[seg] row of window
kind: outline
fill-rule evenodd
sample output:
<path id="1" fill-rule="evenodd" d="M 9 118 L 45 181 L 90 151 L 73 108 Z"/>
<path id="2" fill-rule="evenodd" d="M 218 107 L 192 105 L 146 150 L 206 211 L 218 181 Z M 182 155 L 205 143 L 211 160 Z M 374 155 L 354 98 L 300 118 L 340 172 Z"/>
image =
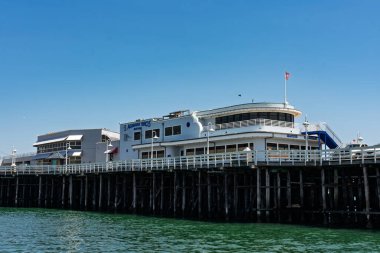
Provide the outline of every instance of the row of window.
<path id="1" fill-rule="evenodd" d="M 163 158 L 165 155 L 164 150 L 156 150 L 154 151 L 153 152 L 153 158 Z M 152 152 L 142 152 L 141 157 L 142 159 L 146 159 L 151 158 L 151 154 Z"/>
<path id="2" fill-rule="evenodd" d="M 242 151 L 248 147 L 252 150 L 254 149 L 254 144 L 252 143 L 241 143 L 239 144 L 234 144 L 218 146 L 213 147 L 209 147 L 209 153 L 211 154 L 218 153 L 235 152 Z M 207 147 L 201 147 L 199 148 L 192 148 L 186 149 L 186 154 L 187 156 L 192 155 L 198 155 L 207 154 Z M 181 152 L 181 155 L 183 155 L 183 152 Z"/>
<path id="3" fill-rule="evenodd" d="M 69 141 L 67 142 L 60 142 L 42 145 L 38 146 L 37 149 L 37 153 L 44 153 L 58 151 L 66 150 L 66 147 L 67 143 L 68 143 L 71 149 L 81 149 L 81 141 Z"/>
<path id="4" fill-rule="evenodd" d="M 165 127 L 165 136 L 181 135 L 181 126 L 179 125 L 175 126 Z M 151 139 L 152 137 L 153 136 L 160 137 L 160 129 L 154 129 L 152 130 L 146 130 L 145 133 L 145 139 Z M 141 131 L 136 131 L 138 132 L 134 132 L 134 140 L 141 140 L 142 136 L 141 135 Z"/>
<path id="5" fill-rule="evenodd" d="M 280 144 L 278 143 L 267 143 L 267 150 L 305 150 L 306 148 L 305 146 L 299 145 Z M 320 148 L 316 147 L 313 147 L 309 146 L 310 151 L 311 150 L 316 150 Z"/>
<path id="6" fill-rule="evenodd" d="M 285 113 L 271 112 L 256 112 L 252 113 L 247 113 L 237 114 L 226 116 L 218 117 L 215 119 L 215 123 L 218 124 L 228 123 L 233 122 L 241 121 L 253 119 L 268 119 L 282 121 L 290 122 L 294 122 L 294 115 L 289 114 Z"/>

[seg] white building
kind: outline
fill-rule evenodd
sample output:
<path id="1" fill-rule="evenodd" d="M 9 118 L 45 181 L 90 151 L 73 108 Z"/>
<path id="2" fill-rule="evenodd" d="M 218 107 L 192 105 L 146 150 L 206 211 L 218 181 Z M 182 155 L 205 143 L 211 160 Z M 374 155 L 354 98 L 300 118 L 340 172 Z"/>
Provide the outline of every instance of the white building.
<path id="1" fill-rule="evenodd" d="M 169 157 L 218 153 L 242 151 L 247 148 L 254 150 L 300 150 L 305 149 L 307 144 L 309 149 L 321 149 L 323 143 L 330 148 L 335 148 L 341 145 L 341 141 L 325 123 L 315 124 L 309 124 L 295 123 L 295 118 L 300 116 L 301 112 L 290 105 L 282 103 L 250 103 L 196 112 L 184 111 L 173 112 L 166 116 L 144 120 L 138 120 L 120 125 L 120 159 L 122 160 L 151 157 L 151 151 L 153 146 L 153 157 Z M 306 125 L 308 134 L 308 142 L 306 145 L 306 130 L 304 125 Z"/>
<path id="2" fill-rule="evenodd" d="M 80 129 L 78 130 L 69 130 L 45 134 L 37 137 L 37 142 L 32 145 L 37 148 L 37 153 L 33 158 L 37 164 L 52 165 L 64 165 L 67 157 L 67 164 L 89 163 L 100 162 L 115 160 L 119 160 L 118 149 L 120 134 L 106 129 Z"/>

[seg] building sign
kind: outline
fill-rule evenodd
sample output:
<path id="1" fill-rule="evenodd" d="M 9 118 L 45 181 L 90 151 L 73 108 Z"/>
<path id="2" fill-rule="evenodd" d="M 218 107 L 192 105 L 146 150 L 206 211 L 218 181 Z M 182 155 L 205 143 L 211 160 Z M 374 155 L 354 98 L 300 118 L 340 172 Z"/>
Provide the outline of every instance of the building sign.
<path id="1" fill-rule="evenodd" d="M 289 138 L 296 138 L 297 140 L 298 136 L 297 135 L 289 134 L 286 136 Z"/>
<path id="2" fill-rule="evenodd" d="M 130 124 L 128 124 L 128 129 L 139 127 L 150 127 L 151 125 L 151 121 L 144 121 L 142 122 L 138 122 Z"/>

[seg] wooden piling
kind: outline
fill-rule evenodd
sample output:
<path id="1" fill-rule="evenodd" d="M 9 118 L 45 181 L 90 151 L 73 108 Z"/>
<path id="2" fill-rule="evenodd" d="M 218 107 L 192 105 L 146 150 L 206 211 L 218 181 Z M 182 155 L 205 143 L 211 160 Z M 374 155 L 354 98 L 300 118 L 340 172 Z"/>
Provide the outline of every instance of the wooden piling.
<path id="1" fill-rule="evenodd" d="M 321 186 L 322 194 L 321 192 L 322 198 L 322 202 L 323 218 L 323 222 L 326 226 L 327 222 L 327 218 L 326 213 L 327 207 L 326 196 L 326 192 L 325 175 L 325 170 L 322 166 L 321 171 Z"/>
<path id="2" fill-rule="evenodd" d="M 107 209 L 110 209 L 111 207 L 111 174 L 108 174 L 107 181 Z"/>
<path id="3" fill-rule="evenodd" d="M 198 218 L 202 218 L 202 193 L 201 189 L 202 191 L 201 182 L 201 171 L 198 171 Z"/>
<path id="4" fill-rule="evenodd" d="M 88 206 L 88 175 L 86 175 L 85 178 L 85 183 L 84 188 L 85 186 L 84 193 L 84 209 L 87 210 Z"/>
<path id="5" fill-rule="evenodd" d="M 339 186 L 338 169 L 336 168 L 334 168 L 334 206 L 335 210 L 338 210 L 339 208 Z"/>
<path id="6" fill-rule="evenodd" d="M 225 218 L 228 222 L 229 218 L 229 210 L 228 195 L 229 197 L 228 188 L 228 175 L 226 172 L 224 175 L 224 204 L 225 214 Z"/>
<path id="7" fill-rule="evenodd" d="M 370 212 L 370 196 L 369 187 L 367 167 L 365 166 L 364 165 L 362 169 L 363 171 L 364 186 L 365 196 L 365 209 L 367 220 L 367 228 L 372 228 L 371 216 L 369 212 Z"/>
<path id="8" fill-rule="evenodd" d="M 234 172 L 233 177 L 233 204 L 235 220 L 238 216 L 238 189 L 237 174 L 238 173 Z"/>
<path id="9" fill-rule="evenodd" d="M 177 173 L 178 172 L 174 171 L 173 188 L 173 213 L 174 217 L 176 216 L 176 212 L 177 196 Z"/>
<path id="10" fill-rule="evenodd" d="M 73 177 L 71 174 L 69 177 L 69 204 L 71 210 L 73 207 Z"/>
<path id="11" fill-rule="evenodd" d="M 37 181 L 39 182 L 38 187 L 38 205 L 39 209 L 41 207 L 42 195 L 42 176 L 38 176 L 39 180 Z"/>
<path id="12" fill-rule="evenodd" d="M 119 192 L 118 179 L 118 175 L 116 175 L 115 178 L 115 182 L 114 186 L 115 190 L 114 199 L 114 211 L 116 212 L 118 210 L 119 200 Z"/>
<path id="13" fill-rule="evenodd" d="M 137 191 L 136 186 L 137 188 L 136 183 L 136 174 L 135 171 L 132 175 L 133 179 L 133 197 L 132 204 L 133 212 L 136 212 L 136 206 L 137 202 L 136 204 Z"/>
<path id="14" fill-rule="evenodd" d="M 15 198 L 14 202 L 16 207 L 18 206 L 18 197 L 19 181 L 19 176 L 16 176 L 15 191 Z"/>
<path id="15" fill-rule="evenodd" d="M 301 168 L 299 171 L 299 183 L 300 199 L 301 216 L 300 218 L 301 222 L 304 222 L 304 191 L 304 186 L 303 171 Z"/>
<path id="16" fill-rule="evenodd" d="M 271 188 L 270 183 L 270 178 L 269 169 L 268 167 L 265 171 L 265 173 L 266 183 L 265 181 L 266 187 L 265 191 L 266 195 L 266 218 L 268 222 L 269 220 L 269 216 L 270 214 L 269 209 L 271 208 L 270 203 L 270 192 Z"/>
<path id="17" fill-rule="evenodd" d="M 377 194 L 378 200 L 379 210 L 380 208 L 380 175 L 379 168 L 376 168 L 376 176 L 377 190 Z"/>
<path id="18" fill-rule="evenodd" d="M 152 210 L 153 214 L 155 214 L 155 210 L 156 206 L 155 207 L 156 201 L 156 174 L 154 171 L 152 174 Z"/>
<path id="19" fill-rule="evenodd" d="M 290 169 L 288 169 L 287 172 L 287 202 L 288 218 L 288 222 L 292 222 L 292 211 L 293 213 L 292 204 L 292 191 L 291 180 L 291 176 Z"/>
<path id="20" fill-rule="evenodd" d="M 101 173 L 99 176 L 99 194 L 98 199 L 99 197 L 98 204 L 98 209 L 101 210 L 102 210 L 102 203 L 103 187 L 103 176 Z"/>
<path id="21" fill-rule="evenodd" d="M 257 222 L 261 222 L 261 181 L 260 168 L 257 168 L 256 171 L 256 177 L 257 181 L 256 186 L 256 208 L 257 218 Z"/>
<path id="22" fill-rule="evenodd" d="M 182 213 L 183 217 L 185 215 L 186 201 L 186 175 L 183 171 L 182 176 Z"/>
<path id="23" fill-rule="evenodd" d="M 66 178 L 63 174 L 62 181 L 62 188 L 61 201 L 62 199 L 61 204 L 62 208 L 65 208 L 65 190 L 66 182 Z"/>

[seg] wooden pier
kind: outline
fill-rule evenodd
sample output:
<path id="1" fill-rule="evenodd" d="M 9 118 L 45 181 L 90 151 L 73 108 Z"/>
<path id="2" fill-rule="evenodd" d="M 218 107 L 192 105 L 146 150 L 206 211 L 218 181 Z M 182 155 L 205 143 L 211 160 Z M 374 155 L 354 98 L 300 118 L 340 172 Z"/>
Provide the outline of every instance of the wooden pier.
<path id="1" fill-rule="evenodd" d="M 176 167 L 162 169 L 158 166 L 143 170 L 141 166 L 136 170 L 115 168 L 115 164 L 106 164 L 105 170 L 66 170 L 62 168 L 50 169 L 48 174 L 45 168 L 31 172 L 21 168 L 14 168 L 6 173 L 0 171 L 0 207 L 32 207 L 115 212 L 206 220 L 225 221 L 287 223 L 320 225 L 327 226 L 380 228 L 380 162 L 338 164 L 316 163 L 309 161 L 305 164 L 296 166 L 291 163 L 268 163 L 256 164 L 245 157 L 238 166 L 236 162 L 225 162 L 225 166 L 210 167 L 209 159 L 204 160 L 208 166 L 181 169 Z"/>

